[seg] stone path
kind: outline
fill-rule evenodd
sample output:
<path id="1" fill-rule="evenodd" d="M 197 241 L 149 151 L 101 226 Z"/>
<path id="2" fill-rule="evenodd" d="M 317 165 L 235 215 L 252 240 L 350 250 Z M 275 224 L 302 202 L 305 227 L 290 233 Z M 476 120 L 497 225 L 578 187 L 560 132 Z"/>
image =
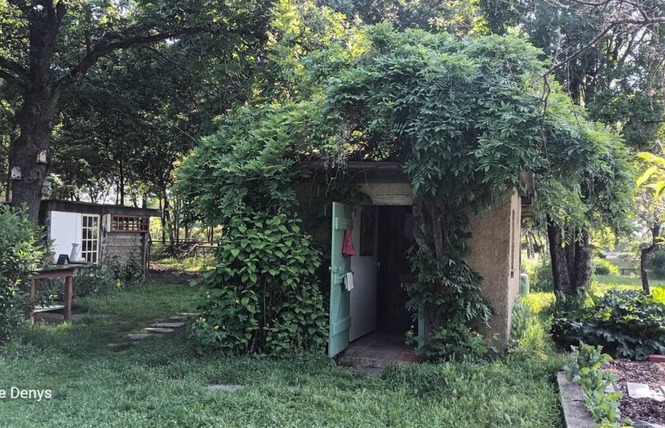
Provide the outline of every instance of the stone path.
<path id="1" fill-rule="evenodd" d="M 179 315 L 170 317 L 170 321 L 153 323 L 148 327 L 144 327 L 144 333 L 130 333 L 125 336 L 130 342 L 112 343 L 107 344 L 110 348 L 125 349 L 135 342 L 157 337 L 161 337 L 165 335 L 172 334 L 186 326 L 186 320 L 198 316 L 198 314 L 192 313 L 180 313 Z"/>

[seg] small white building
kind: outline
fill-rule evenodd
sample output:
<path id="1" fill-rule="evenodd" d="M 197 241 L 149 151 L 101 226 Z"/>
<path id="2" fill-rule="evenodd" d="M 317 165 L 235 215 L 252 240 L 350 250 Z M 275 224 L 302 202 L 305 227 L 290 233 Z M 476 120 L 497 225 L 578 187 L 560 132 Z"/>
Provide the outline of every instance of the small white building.
<path id="1" fill-rule="evenodd" d="M 73 247 L 76 247 L 76 260 L 96 264 L 106 259 L 115 258 L 124 265 L 130 260 L 138 260 L 145 269 L 147 267 L 150 236 L 149 229 L 150 217 L 160 216 L 160 210 L 80 202 L 53 200 L 41 200 L 39 220 L 46 228 L 49 240 L 53 241 L 54 261 L 62 254 L 69 256 L 72 252 Z"/>

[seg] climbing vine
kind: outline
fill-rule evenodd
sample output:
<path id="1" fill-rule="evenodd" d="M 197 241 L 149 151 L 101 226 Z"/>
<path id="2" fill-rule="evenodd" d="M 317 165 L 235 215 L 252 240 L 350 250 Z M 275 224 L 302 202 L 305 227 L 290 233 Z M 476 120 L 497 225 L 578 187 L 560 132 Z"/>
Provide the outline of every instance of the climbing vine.
<path id="1" fill-rule="evenodd" d="M 493 36 L 476 39 L 459 39 L 447 34 L 434 34 L 413 30 L 399 32 L 384 24 L 367 29 L 368 49 L 353 63 L 321 80 L 319 95 L 274 106 L 244 110 L 228 117 L 217 134 L 206 141 L 181 168 L 181 186 L 194 211 L 222 223 L 250 210 L 267 216 L 293 211 L 295 184 L 307 177 L 303 164 L 314 158 L 338 167 L 351 160 L 390 161 L 400 163 L 410 178 L 414 194 L 414 245 L 409 256 L 416 279 L 410 289 L 412 310 L 424 306 L 426 316 L 425 343 L 432 358 L 446 358 L 447 348 L 438 345 L 447 341 L 474 337 L 471 329 L 490 320 L 491 309 L 481 296 L 481 279 L 466 263 L 469 217 L 506 198 L 519 184 L 522 170 L 538 171 L 545 180 L 567 186 L 566 177 L 581 173 L 589 158 L 599 159 L 596 153 L 620 154 L 621 144 L 607 131 L 586 121 L 582 112 L 553 84 L 545 102 L 541 84 L 545 65 L 539 59 L 540 52 L 522 38 Z M 615 170 L 598 168 L 598 174 L 611 182 Z"/>

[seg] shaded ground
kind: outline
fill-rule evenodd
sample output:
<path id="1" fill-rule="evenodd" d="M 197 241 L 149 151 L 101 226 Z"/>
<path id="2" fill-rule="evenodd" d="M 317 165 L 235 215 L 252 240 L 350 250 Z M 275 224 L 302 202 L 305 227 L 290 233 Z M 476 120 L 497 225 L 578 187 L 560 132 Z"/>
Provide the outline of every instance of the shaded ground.
<path id="1" fill-rule="evenodd" d="M 636 399 L 629 397 L 626 386 L 626 382 L 634 382 L 648 384 L 653 390 L 659 390 L 659 387 L 665 385 L 665 363 L 638 362 L 624 359 L 617 359 L 608 364 L 604 369 L 618 376 L 620 380 L 616 385 L 623 394 L 621 401 L 621 414 L 634 420 L 637 419 L 649 422 L 661 424 L 665 424 L 665 402 L 659 402 L 655 400 L 646 398 Z"/>
<path id="2" fill-rule="evenodd" d="M 198 276 L 198 272 L 187 271 L 171 265 L 157 262 L 149 262 L 148 279 L 152 282 L 167 284 L 187 284 Z"/>

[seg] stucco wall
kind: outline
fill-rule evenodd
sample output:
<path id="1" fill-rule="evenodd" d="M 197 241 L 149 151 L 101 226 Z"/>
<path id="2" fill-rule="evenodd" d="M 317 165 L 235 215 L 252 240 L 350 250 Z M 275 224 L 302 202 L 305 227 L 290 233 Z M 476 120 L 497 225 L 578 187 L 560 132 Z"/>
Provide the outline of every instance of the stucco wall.
<path id="1" fill-rule="evenodd" d="M 489 326 L 483 326 L 479 329 L 485 336 L 496 340 L 495 344 L 501 347 L 505 347 L 510 337 L 511 314 L 513 304 L 519 292 L 520 223 L 520 199 L 517 192 L 485 213 L 471 219 L 471 237 L 469 242 L 470 250 L 468 261 L 471 267 L 483 277 L 482 293 L 492 306 L 494 313 Z"/>

